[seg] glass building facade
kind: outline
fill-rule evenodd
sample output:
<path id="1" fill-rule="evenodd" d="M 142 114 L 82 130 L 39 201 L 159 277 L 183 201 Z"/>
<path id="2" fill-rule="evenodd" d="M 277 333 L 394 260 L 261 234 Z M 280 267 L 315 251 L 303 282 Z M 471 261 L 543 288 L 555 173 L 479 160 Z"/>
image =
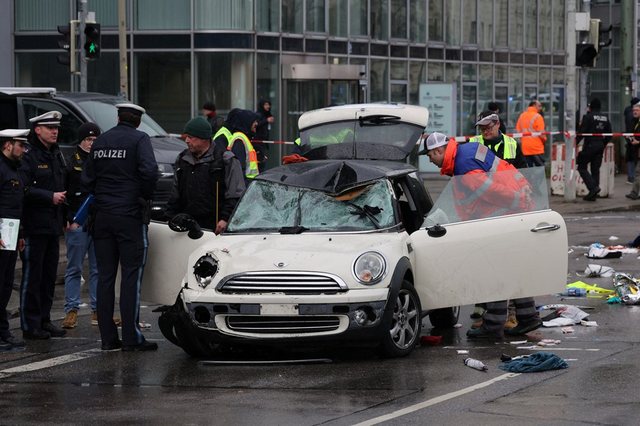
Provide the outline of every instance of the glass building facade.
<path id="1" fill-rule="evenodd" d="M 199 113 L 201 104 L 211 99 L 223 115 L 233 107 L 255 109 L 259 99 L 271 99 L 276 122 L 272 129 L 272 139 L 295 139 L 297 117 L 306 110 L 333 104 L 383 101 L 417 104 L 422 83 L 453 83 L 456 88 L 457 135 L 474 134 L 474 117 L 492 101 L 498 102 L 510 131 L 531 98 L 538 97 L 544 104 L 547 128 L 562 131 L 565 63 L 565 0 L 126 0 L 129 98 L 145 107 L 153 117 L 169 131 L 179 133 L 187 120 Z M 14 86 L 52 86 L 61 90 L 78 89 L 78 82 L 69 75 L 68 68 L 57 63 L 56 56 L 63 52 L 57 45 L 58 35 L 56 28 L 77 15 L 76 0 L 14 0 L 13 58 Z M 88 9 L 96 13 L 96 21 L 102 25 L 102 51 L 100 59 L 88 64 L 88 90 L 116 94 L 119 90 L 117 0 L 88 0 Z"/>

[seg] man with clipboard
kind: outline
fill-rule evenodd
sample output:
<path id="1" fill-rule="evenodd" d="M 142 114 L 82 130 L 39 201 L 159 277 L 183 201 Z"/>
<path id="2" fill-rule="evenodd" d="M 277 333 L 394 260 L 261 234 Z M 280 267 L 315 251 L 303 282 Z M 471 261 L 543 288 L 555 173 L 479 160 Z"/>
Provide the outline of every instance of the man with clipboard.
<path id="1" fill-rule="evenodd" d="M 19 231 L 19 222 L 21 217 L 24 192 L 24 183 L 18 172 L 20 161 L 28 146 L 27 137 L 29 130 L 17 129 L 7 129 L 0 131 L 0 141 L 2 152 L 0 156 L 0 222 L 0 283 L 0 351 L 10 350 L 16 347 L 24 347 L 24 341 L 12 335 L 9 329 L 8 315 L 6 309 L 12 293 L 16 261 L 18 251 L 22 251 L 24 247 L 24 239 L 20 238 Z"/>

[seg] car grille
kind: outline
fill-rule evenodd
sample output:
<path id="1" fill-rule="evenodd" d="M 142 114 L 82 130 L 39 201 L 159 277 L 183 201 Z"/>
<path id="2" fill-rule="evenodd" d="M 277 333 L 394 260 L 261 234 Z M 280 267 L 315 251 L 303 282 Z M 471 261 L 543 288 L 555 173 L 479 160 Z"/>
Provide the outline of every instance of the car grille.
<path id="1" fill-rule="evenodd" d="M 267 335 L 308 334 L 329 333 L 338 330 L 341 324 L 340 316 L 237 316 L 231 315 L 226 317 L 226 325 L 229 330 L 236 333 Z"/>
<path id="2" fill-rule="evenodd" d="M 230 277 L 218 287 L 218 291 L 229 293 L 241 293 L 246 294 L 272 292 L 290 294 L 321 294 L 341 292 L 347 291 L 347 287 L 342 280 L 337 277 L 330 274 L 314 273 L 284 272 L 251 272 Z"/>

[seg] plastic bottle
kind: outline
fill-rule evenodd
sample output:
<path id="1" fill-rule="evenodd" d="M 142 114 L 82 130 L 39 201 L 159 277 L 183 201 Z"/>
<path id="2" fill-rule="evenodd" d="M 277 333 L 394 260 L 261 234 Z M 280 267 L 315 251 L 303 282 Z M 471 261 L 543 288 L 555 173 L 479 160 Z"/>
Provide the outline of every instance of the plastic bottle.
<path id="1" fill-rule="evenodd" d="M 463 363 L 469 367 L 470 367 L 480 371 L 487 371 L 488 369 L 486 365 L 480 361 L 472 358 L 465 358 Z"/>
<path id="2" fill-rule="evenodd" d="M 562 296 L 575 297 L 584 297 L 588 294 L 587 293 L 586 289 L 582 288 L 570 287 L 566 289 L 566 290 L 562 295 Z"/>

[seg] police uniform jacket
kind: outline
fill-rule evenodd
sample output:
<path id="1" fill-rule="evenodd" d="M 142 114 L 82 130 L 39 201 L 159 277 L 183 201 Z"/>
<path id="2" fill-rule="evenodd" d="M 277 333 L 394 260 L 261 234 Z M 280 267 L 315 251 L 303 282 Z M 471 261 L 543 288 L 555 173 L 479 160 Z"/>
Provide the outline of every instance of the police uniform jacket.
<path id="1" fill-rule="evenodd" d="M 580 124 L 579 133 L 611 133 L 611 125 L 607 116 L 597 111 L 593 111 L 591 112 L 587 112 L 583 117 Z M 583 150 L 589 145 L 595 145 L 599 148 L 605 146 L 611 138 L 610 136 L 590 136 L 584 138 Z M 578 143 L 583 137 L 579 136 L 575 139 Z"/>
<path id="2" fill-rule="evenodd" d="M 196 159 L 188 149 L 179 154 L 175 164 L 174 186 L 165 213 L 168 219 L 179 213 L 186 213 L 190 215 L 204 228 L 215 229 L 218 220 L 228 220 L 245 188 L 244 175 L 240 167 L 240 163 L 230 151 L 225 151 L 222 157 L 214 155 L 215 147 L 213 144 L 202 157 Z"/>
<path id="3" fill-rule="evenodd" d="M 85 199 L 88 195 L 86 188 L 82 183 L 81 178 L 83 167 L 89 153 L 78 146 L 73 154 L 66 159 L 67 167 L 67 191 L 66 198 L 68 206 L 67 207 L 66 218 L 68 222 L 72 222 L 73 218 Z"/>
<path id="4" fill-rule="evenodd" d="M 53 192 L 64 192 L 66 171 L 63 157 L 57 144 L 52 145 L 50 149 L 46 148 L 38 138 L 34 136 L 31 140 L 31 150 L 23 156 L 19 170 L 23 177 L 25 184 L 24 208 L 21 226 L 26 236 L 35 235 L 62 235 L 64 223 L 64 205 L 53 205 Z"/>
<path id="5" fill-rule="evenodd" d="M 94 194 L 97 210 L 103 213 L 141 218 L 144 205 L 141 201 L 151 199 L 159 176 L 157 165 L 149 136 L 128 123 L 121 122 L 114 127 L 101 135 L 95 140 L 83 169 L 82 180 L 88 190 Z"/>
<path id="6" fill-rule="evenodd" d="M 11 160 L 4 155 L 0 153 L 0 218 L 20 219 L 22 214 L 23 199 L 24 193 L 24 185 L 21 177 L 18 172 L 19 162 Z"/>

